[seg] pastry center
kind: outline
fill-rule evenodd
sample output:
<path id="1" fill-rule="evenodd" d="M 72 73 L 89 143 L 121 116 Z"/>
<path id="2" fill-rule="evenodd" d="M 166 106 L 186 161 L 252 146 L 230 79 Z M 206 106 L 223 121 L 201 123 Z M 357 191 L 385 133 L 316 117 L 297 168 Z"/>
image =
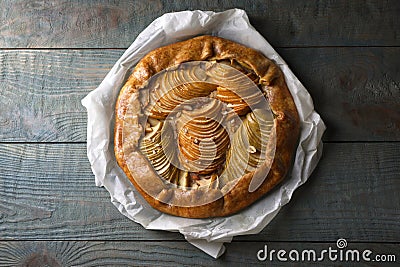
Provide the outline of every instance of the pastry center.
<path id="1" fill-rule="evenodd" d="M 145 155 L 158 175 L 164 179 L 166 183 L 186 189 L 192 189 L 205 186 L 216 188 L 220 188 L 249 172 L 254 171 L 266 160 L 265 150 L 273 127 L 273 115 L 269 108 L 268 101 L 263 92 L 259 87 L 257 75 L 236 62 L 232 61 L 214 62 L 200 61 L 182 63 L 174 67 L 162 71 L 153 76 L 141 89 L 141 100 L 144 119 L 142 123 L 144 131 L 139 142 L 140 151 Z"/>

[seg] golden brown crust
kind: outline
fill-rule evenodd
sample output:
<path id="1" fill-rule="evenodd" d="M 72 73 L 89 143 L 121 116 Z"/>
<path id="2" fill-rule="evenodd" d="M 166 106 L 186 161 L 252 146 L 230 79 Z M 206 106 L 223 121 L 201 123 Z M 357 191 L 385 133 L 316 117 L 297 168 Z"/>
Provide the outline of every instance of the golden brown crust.
<path id="1" fill-rule="evenodd" d="M 137 65 L 121 90 L 116 105 L 115 144 L 115 153 L 117 161 L 135 187 L 151 206 L 163 212 L 178 216 L 193 218 L 200 218 L 225 216 L 235 213 L 251 204 L 268 192 L 284 178 L 289 170 L 296 146 L 300 129 L 298 113 L 292 97 L 287 87 L 283 74 L 277 65 L 255 50 L 222 38 L 210 36 L 201 36 L 195 38 L 156 49 L 145 56 Z M 229 191 L 224 194 L 219 189 L 195 190 L 183 190 L 179 188 L 166 188 L 163 182 L 151 168 L 140 152 L 133 152 L 141 163 L 149 170 L 143 177 L 133 177 L 128 167 L 123 145 L 124 120 L 132 95 L 137 94 L 144 83 L 155 74 L 167 68 L 185 62 L 202 60 L 233 60 L 253 71 L 259 76 L 262 89 L 266 92 L 271 109 L 275 116 L 274 122 L 276 146 L 274 158 L 265 162 L 260 168 L 243 176 Z M 253 177 L 259 173 L 268 174 L 266 178 L 256 190 L 249 190 Z M 200 200 L 202 204 L 197 206 L 189 205 Z M 207 204 L 208 198 L 211 202 Z"/>

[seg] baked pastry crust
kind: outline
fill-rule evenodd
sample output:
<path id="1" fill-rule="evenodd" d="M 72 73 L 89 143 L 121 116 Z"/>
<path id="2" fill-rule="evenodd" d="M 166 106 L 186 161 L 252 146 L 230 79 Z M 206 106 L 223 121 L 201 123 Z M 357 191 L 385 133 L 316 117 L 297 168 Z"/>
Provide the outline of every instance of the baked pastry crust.
<path id="1" fill-rule="evenodd" d="M 284 179 L 290 168 L 297 144 L 300 128 L 298 113 L 292 97 L 287 87 L 283 73 L 275 63 L 257 51 L 237 43 L 219 37 L 209 36 L 201 36 L 155 49 L 142 58 L 136 66 L 121 90 L 116 103 L 115 134 L 114 146 L 116 159 L 119 165 L 139 192 L 151 206 L 162 212 L 178 216 L 192 218 L 201 218 L 225 216 L 236 213 L 259 199 Z M 129 157 L 124 146 L 124 130 L 127 112 L 133 98 L 139 101 L 139 94 L 142 87 L 153 75 L 173 66 L 190 61 L 214 61 L 227 60 L 234 61 L 255 73 L 258 77 L 259 86 L 268 99 L 270 108 L 274 116 L 274 144 L 266 149 L 275 149 L 274 157 L 266 159 L 264 163 L 257 169 L 242 176 L 227 192 L 219 189 L 201 188 L 190 190 L 185 190 L 178 187 L 169 187 L 155 172 L 138 147 L 138 142 L 142 133 L 141 131 L 134 132 L 129 150 Z M 128 165 L 132 164 L 131 159 L 137 167 L 142 166 L 147 171 L 140 177 L 132 175 Z M 266 177 L 255 190 L 248 190 L 255 176 Z M 130 117 L 130 124 L 137 124 L 139 129 L 139 117 Z M 137 106 L 135 110 L 139 115 L 141 107 Z M 199 205 L 192 205 L 200 200 Z"/>

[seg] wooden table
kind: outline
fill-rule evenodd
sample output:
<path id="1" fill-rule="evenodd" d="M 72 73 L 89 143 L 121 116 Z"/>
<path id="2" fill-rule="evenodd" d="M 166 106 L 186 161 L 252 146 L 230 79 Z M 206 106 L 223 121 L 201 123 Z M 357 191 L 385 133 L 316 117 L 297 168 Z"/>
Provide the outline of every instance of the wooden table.
<path id="1" fill-rule="evenodd" d="M 400 32 L 400 2 L 396 0 L 376 1 L 264 1 L 258 0 L 206 1 L 46 1 L 4 0 L 0 5 L 0 266 L 59 266 L 190 265 L 205 266 L 241 264 L 263 264 L 292 265 L 278 260 L 262 262 L 257 259 L 257 252 L 266 245 L 271 249 L 310 249 L 321 250 L 336 246 L 337 238 L 346 238 L 349 248 L 361 250 L 368 249 L 377 254 L 394 254 L 400 262 Z M 245 9 L 253 25 L 278 51 L 312 95 L 316 109 L 320 113 L 328 128 L 323 138 L 324 146 L 323 157 L 307 183 L 296 191 L 292 200 L 260 234 L 235 238 L 221 258 L 215 260 L 186 242 L 180 234 L 146 230 L 123 216 L 110 202 L 109 193 L 103 188 L 96 187 L 86 155 L 86 112 L 80 101 L 87 93 L 96 88 L 113 65 L 135 38 L 152 20 L 166 12 L 197 9 L 220 11 L 235 7 Z M 359 262 L 366 265 L 380 265 L 375 262 Z M 325 259 L 324 264 L 330 266 L 335 263 Z M 340 265 L 353 263 L 335 262 Z"/>

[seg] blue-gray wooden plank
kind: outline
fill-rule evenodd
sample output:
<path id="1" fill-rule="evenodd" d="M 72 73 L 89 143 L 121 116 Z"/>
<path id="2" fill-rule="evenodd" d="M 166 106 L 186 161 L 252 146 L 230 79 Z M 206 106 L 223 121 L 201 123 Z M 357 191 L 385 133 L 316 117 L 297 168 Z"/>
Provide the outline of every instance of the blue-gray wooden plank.
<path id="1" fill-rule="evenodd" d="M 35 266 L 78 266 L 82 267 L 117 266 L 255 266 L 271 265 L 276 266 L 376 266 L 398 266 L 399 256 L 399 244 L 363 243 L 354 243 L 347 239 L 347 247 L 339 250 L 335 242 L 301 243 L 267 242 L 234 242 L 226 245 L 227 251 L 222 257 L 216 260 L 212 258 L 186 242 L 176 242 L 106 241 L 0 241 L 0 267 Z M 332 252 L 321 254 L 323 250 L 329 250 L 330 247 Z M 283 250 L 285 254 L 280 253 L 279 259 L 277 255 L 278 250 Z M 371 254 L 367 253 L 363 251 L 371 251 Z"/>
<path id="2" fill-rule="evenodd" d="M 179 234 L 145 230 L 139 225 L 125 218 L 110 202 L 110 196 L 105 189 L 95 187 L 94 180 L 86 155 L 86 144 L 33 144 L 0 144 L 0 240 L 38 239 L 67 240 L 183 240 Z M 400 182 L 400 143 L 333 143 L 325 144 L 323 158 L 308 182 L 296 191 L 292 200 L 260 234 L 242 237 L 237 240 L 278 241 L 332 241 L 342 236 L 358 242 L 400 242 Z"/>
<path id="3" fill-rule="evenodd" d="M 140 1 L 142 0 L 106 1 L 85 0 L 73 1 L 55 0 L 45 1 L 7 0 L 1 2 L 0 15 L 0 47 L 14 48 L 37 47 L 43 48 L 50 47 L 73 48 L 125 48 L 129 46 L 140 32 L 156 18 L 167 12 L 186 10 L 204 10 L 221 11 L 233 8 L 240 8 L 245 10 L 255 28 L 275 46 L 370 46 L 398 46 L 400 42 L 399 36 L 400 32 L 400 3 L 396 0 L 378 1 L 348 0 L 332 1 L 305 1 L 291 0 L 287 1 L 259 0 L 228 0 L 216 1 L 212 0 L 194 1 L 164 0 Z"/>
<path id="4" fill-rule="evenodd" d="M 0 50 L 0 142 L 86 142 L 86 111 L 80 101 L 86 94 L 97 87 L 124 50 Z M 400 141 L 400 67 L 400 47 L 380 47 L 376 48 L 356 47 L 336 48 L 294 48 L 278 49 L 280 53 L 295 73 L 308 89 L 314 101 L 316 110 L 320 113 L 327 126 L 324 141 Z"/>

